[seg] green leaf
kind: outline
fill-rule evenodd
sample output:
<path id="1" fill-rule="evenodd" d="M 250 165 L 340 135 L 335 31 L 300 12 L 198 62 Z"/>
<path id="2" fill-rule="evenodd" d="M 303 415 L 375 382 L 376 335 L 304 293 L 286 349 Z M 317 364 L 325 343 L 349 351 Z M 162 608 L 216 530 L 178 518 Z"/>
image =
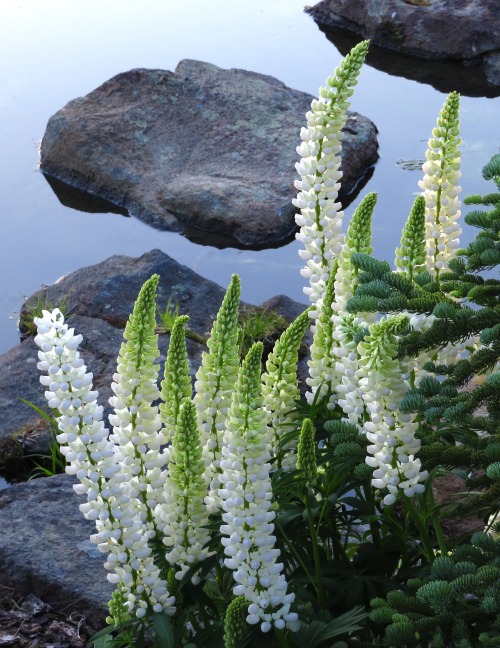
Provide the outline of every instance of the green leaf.
<path id="1" fill-rule="evenodd" d="M 302 648 L 316 648 L 325 642 L 340 635 L 351 633 L 361 628 L 361 622 L 369 616 L 362 606 L 356 606 L 356 607 L 327 623 L 323 621 L 313 621 L 308 624 L 302 624 L 300 629 L 293 637 L 295 645 Z"/>
<path id="2" fill-rule="evenodd" d="M 115 629 L 115 625 L 109 625 L 107 626 L 90 637 L 87 644 L 88 647 L 92 646 L 95 648 L 102 648 L 105 646 L 109 645 L 112 640 L 111 634 Z"/>
<path id="3" fill-rule="evenodd" d="M 155 643 L 156 648 L 174 648 L 175 645 L 174 640 L 174 634 L 171 622 L 168 616 L 164 613 L 153 613 L 151 617 L 156 636 Z"/>

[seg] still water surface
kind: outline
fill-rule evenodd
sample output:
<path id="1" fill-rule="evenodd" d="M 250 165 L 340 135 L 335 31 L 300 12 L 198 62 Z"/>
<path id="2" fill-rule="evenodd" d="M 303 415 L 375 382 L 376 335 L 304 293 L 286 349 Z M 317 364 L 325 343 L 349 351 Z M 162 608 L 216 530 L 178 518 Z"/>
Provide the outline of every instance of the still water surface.
<path id="1" fill-rule="evenodd" d="M 244 68 L 277 77 L 291 87 L 314 94 L 338 64 L 342 56 L 303 11 L 303 0 L 252 0 L 251 4 L 225 0 L 185 0 L 181 2 L 97 0 L 2 0 L 0 11 L 0 117 L 3 131 L 0 158 L 0 354 L 18 342 L 15 318 L 24 296 L 80 267 L 96 263 L 114 254 L 138 256 L 156 247 L 204 276 L 226 286 L 233 271 L 242 276 L 243 299 L 257 304 L 280 292 L 304 302 L 296 241 L 280 248 L 255 252 L 195 245 L 177 234 L 156 231 L 138 220 L 114 214 L 88 214 L 62 206 L 37 168 L 38 146 L 50 116 L 74 97 L 82 96 L 116 74 L 137 67 L 173 69 L 183 57 L 203 60 L 224 67 Z M 423 158 L 428 137 L 446 95 L 430 86 L 388 74 L 365 65 L 351 107 L 372 119 L 379 129 L 380 158 L 371 179 L 358 198 L 346 210 L 346 219 L 368 190 L 380 193 L 374 221 L 374 245 L 377 256 L 391 259 L 416 191 L 420 171 L 405 171 L 396 163 L 401 159 Z M 463 97 L 461 113 L 463 144 L 463 186 L 466 193 L 490 192 L 491 188 L 480 177 L 480 169 L 500 147 L 500 99 Z"/>

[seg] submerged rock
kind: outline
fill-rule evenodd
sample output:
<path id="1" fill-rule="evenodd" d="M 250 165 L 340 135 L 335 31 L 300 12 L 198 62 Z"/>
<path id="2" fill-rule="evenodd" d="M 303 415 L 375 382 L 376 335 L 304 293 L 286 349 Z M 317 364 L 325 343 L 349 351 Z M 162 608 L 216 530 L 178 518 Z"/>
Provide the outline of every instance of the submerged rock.
<path id="1" fill-rule="evenodd" d="M 290 237 L 295 228 L 293 206 L 296 153 L 301 125 L 305 125 L 305 114 L 310 108 L 312 96 L 292 89 L 273 77 L 237 69 L 226 70 L 207 63 L 184 59 L 174 71 L 136 69 L 116 76 L 86 96 L 70 102 L 50 119 L 41 145 L 41 171 L 67 184 L 109 201 L 158 229 L 180 231 L 199 242 L 217 243 L 217 235 L 222 236 L 221 246 L 250 247 L 270 247 Z M 376 126 L 365 117 L 351 112 L 345 129 L 342 189 L 345 195 L 351 193 L 377 157 Z"/>
<path id="2" fill-rule="evenodd" d="M 378 0 L 321 0 L 317 5 L 306 9 L 322 29 L 343 29 L 371 39 L 374 44 L 395 51 L 427 59 L 458 59 L 469 65 L 481 65 L 489 83 L 500 86 L 500 14 L 497 0 L 386 0 L 382 2 Z"/>

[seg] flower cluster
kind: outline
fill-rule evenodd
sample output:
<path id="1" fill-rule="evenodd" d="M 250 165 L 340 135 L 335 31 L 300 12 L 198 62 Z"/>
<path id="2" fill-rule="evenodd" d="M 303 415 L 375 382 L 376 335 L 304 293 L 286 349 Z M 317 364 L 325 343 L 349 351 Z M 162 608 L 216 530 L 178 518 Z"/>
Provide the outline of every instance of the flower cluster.
<path id="1" fill-rule="evenodd" d="M 398 409 L 398 404 L 408 388 L 403 379 L 407 369 L 396 359 L 397 336 L 408 325 L 408 318 L 404 316 L 394 316 L 372 326 L 369 336 L 357 346 L 360 354 L 357 376 L 365 405 L 371 420 L 364 423 L 364 428 L 368 439 L 371 443 L 367 449 L 371 456 L 366 457 L 366 463 L 374 469 L 372 484 L 375 488 L 389 491 L 382 501 L 387 505 L 394 503 L 400 489 L 409 497 L 424 490 L 423 482 L 427 476 L 427 472 L 421 470 L 421 461 L 415 457 L 420 448 L 420 441 L 414 436 L 417 428 L 413 415 L 402 414 Z"/>
<path id="2" fill-rule="evenodd" d="M 282 563 L 277 562 L 280 552 L 275 547 L 274 524 L 275 513 L 272 509 L 272 491 L 270 477 L 270 436 L 262 406 L 260 371 L 262 351 L 262 343 L 256 343 L 249 351 L 240 370 L 226 426 L 222 455 L 219 494 L 223 511 L 223 523 L 220 528 L 225 556 L 224 564 L 232 571 L 237 584 L 232 591 L 237 596 L 244 595 L 249 603 L 247 621 L 250 625 L 259 623 L 262 631 L 267 632 L 272 628 L 297 627 L 297 614 L 289 610 L 294 598 L 294 593 L 288 593 Z"/>
<path id="3" fill-rule="evenodd" d="M 312 303 L 320 307 L 333 261 L 341 251 L 343 241 L 341 204 L 337 201 L 342 174 L 340 170 L 342 131 L 347 118 L 348 100 L 351 95 L 368 49 L 368 41 L 364 41 L 356 46 L 327 81 L 327 85 L 319 90 L 319 99 L 312 100 L 311 109 L 306 115 L 307 127 L 301 130 L 302 144 L 296 149 L 302 160 L 295 166 L 300 177 L 294 184 L 299 192 L 293 204 L 301 210 L 295 220 L 300 229 L 296 237 L 306 247 L 298 253 L 307 262 L 300 274 L 309 280 L 309 285 L 303 289 Z M 317 319 L 319 312 L 311 311 L 311 317 Z"/>
<path id="4" fill-rule="evenodd" d="M 239 350 L 237 326 L 240 294 L 240 281 L 238 275 L 233 275 L 229 286 L 215 321 L 207 345 L 210 352 L 202 354 L 202 363 L 197 372 L 196 376 L 194 401 L 196 405 L 198 422 L 209 486 L 209 490 L 206 501 L 211 513 L 217 511 L 219 504 L 218 495 L 222 439 L 225 427 L 225 422 L 231 401 L 239 365 Z"/>
<path id="5" fill-rule="evenodd" d="M 454 256 L 459 244 L 461 229 L 457 222 L 460 216 L 461 203 L 458 198 L 461 188 L 458 184 L 460 176 L 460 153 L 458 149 L 461 142 L 459 135 L 459 121 L 458 117 L 460 96 L 453 91 L 447 98 L 432 134 L 434 136 L 428 141 L 427 159 L 423 166 L 424 178 L 419 183 L 424 195 L 426 206 L 426 233 L 427 271 L 438 279 L 441 272 L 446 270 L 449 260 Z"/>
<path id="6" fill-rule="evenodd" d="M 266 413 L 266 422 L 272 431 L 271 438 L 272 455 L 277 458 L 276 467 L 288 469 L 295 464 L 294 452 L 295 442 L 282 443 L 284 435 L 291 432 L 297 427 L 299 416 L 295 407 L 295 402 L 300 396 L 297 377 L 297 367 L 299 347 L 309 322 L 307 309 L 286 329 L 275 345 L 266 362 L 266 371 L 262 377 L 263 408 Z"/>
<path id="7" fill-rule="evenodd" d="M 44 311 L 42 317 L 35 320 L 39 332 L 35 339 L 40 348 L 38 368 L 49 375 L 42 375 L 40 380 L 48 389 L 45 394 L 50 406 L 58 410 L 59 442 L 68 462 L 66 472 L 77 476 L 81 482 L 73 487 L 78 494 L 86 494 L 87 502 L 79 506 L 86 519 L 95 520 L 97 533 L 90 537 L 102 553 L 109 553 L 105 566 L 109 571 L 108 580 L 113 583 L 120 583 L 125 592 L 127 611 L 141 618 L 149 611 L 164 611 L 170 614 L 175 613 L 174 602 L 153 561 L 148 540 L 156 534 L 150 523 L 146 522 L 145 506 L 136 480 L 136 461 L 123 459 L 123 448 L 118 448 L 112 439 L 108 439 L 108 431 L 102 423 L 102 408 L 96 404 L 98 392 L 92 390 L 92 374 L 86 372 L 86 367 L 77 350 L 82 338 L 65 324 L 63 315 L 56 309 L 51 313 Z M 149 484 L 155 489 L 158 484 Z"/>

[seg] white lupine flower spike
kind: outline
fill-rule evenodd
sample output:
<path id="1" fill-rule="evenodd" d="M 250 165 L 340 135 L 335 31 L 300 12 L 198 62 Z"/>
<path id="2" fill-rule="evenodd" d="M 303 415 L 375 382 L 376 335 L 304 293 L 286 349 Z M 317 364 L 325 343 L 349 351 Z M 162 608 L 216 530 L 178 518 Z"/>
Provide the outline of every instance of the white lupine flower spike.
<path id="1" fill-rule="evenodd" d="M 179 581 L 193 564 L 204 560 L 209 554 L 203 547 L 211 539 L 207 527 L 209 520 L 204 500 L 208 491 L 196 417 L 196 408 L 189 398 L 185 398 L 182 402 L 178 416 L 177 427 L 171 448 L 168 474 L 165 485 L 165 501 L 156 513 L 164 525 L 164 537 L 163 542 L 168 548 L 166 557 L 170 564 L 177 568 L 176 577 Z M 193 582 L 200 582 L 194 577 Z"/>
<path id="2" fill-rule="evenodd" d="M 121 583 L 127 594 L 128 612 L 140 618 L 150 611 L 164 611 L 172 615 L 175 611 L 174 602 L 153 561 L 143 523 L 134 504 L 130 504 L 130 482 L 124 478 L 121 457 L 102 422 L 102 407 L 97 405 L 97 391 L 92 390 L 92 374 L 86 372 L 86 367 L 77 350 L 83 336 L 75 336 L 73 329 L 69 329 L 61 312 L 57 309 L 51 312 L 43 311 L 43 317 L 34 319 L 39 331 L 35 339 L 40 348 L 38 369 L 49 374 L 39 379 L 47 388 L 46 395 L 50 406 L 59 410 L 58 425 L 61 432 L 57 438 L 68 464 L 65 472 L 77 476 L 81 483 L 74 486 L 76 493 L 87 495 L 87 502 L 79 507 L 87 519 L 95 520 L 97 533 L 90 537 L 102 553 L 109 553 L 105 566 L 109 571 L 108 580 L 116 584 Z"/>
<path id="3" fill-rule="evenodd" d="M 219 505 L 218 491 L 222 442 L 226 419 L 235 385 L 239 364 L 239 349 L 238 318 L 240 298 L 240 278 L 234 274 L 212 328 L 207 344 L 209 351 L 202 354 L 202 362 L 196 375 L 194 402 L 197 408 L 197 415 L 201 441 L 209 485 L 207 500 L 210 512 L 215 512 Z"/>
<path id="4" fill-rule="evenodd" d="M 294 593 L 287 594 L 287 583 L 283 572 L 283 564 L 278 562 L 280 551 L 275 548 L 274 523 L 275 513 L 272 509 L 272 491 L 269 473 L 271 469 L 270 432 L 265 423 L 265 414 L 262 408 L 261 371 L 262 343 L 258 342 L 252 346 L 245 359 L 239 372 L 224 435 L 223 456 L 221 463 L 222 473 L 219 478 L 221 485 L 219 492 L 221 500 L 223 523 L 220 528 L 225 556 L 224 565 L 232 570 L 236 586 L 232 589 L 235 596 L 244 595 L 249 603 L 247 620 L 248 624 L 260 624 L 262 632 L 268 632 L 274 626 L 279 629 L 286 627 L 297 629 L 297 614 L 289 610 L 294 598 Z"/>
<path id="5" fill-rule="evenodd" d="M 120 349 L 112 389 L 115 395 L 109 400 L 115 411 L 109 418 L 114 430 L 110 437 L 114 444 L 120 471 L 115 475 L 111 483 L 121 483 L 123 496 L 115 503 L 122 527 L 122 533 L 116 544 L 118 551 L 112 553 L 105 564 L 106 568 L 114 571 L 116 576 L 111 582 L 121 582 L 129 591 L 131 609 L 139 619 L 145 616 L 148 610 L 173 612 L 173 598 L 169 596 L 166 581 L 162 579 L 159 568 L 154 563 L 150 541 L 158 537 L 159 533 L 154 511 L 163 501 L 163 488 L 167 474 L 165 468 L 167 455 L 160 450 L 165 440 L 161 430 L 161 421 L 158 407 L 152 403 L 160 397 L 158 386 L 158 341 L 155 333 L 156 291 L 159 279 L 158 275 L 154 275 L 142 286 L 124 332 L 124 341 Z"/>
<path id="6" fill-rule="evenodd" d="M 461 204 L 458 198 L 461 188 L 458 184 L 460 176 L 460 157 L 459 146 L 461 142 L 459 135 L 459 109 L 460 95 L 453 91 L 447 98 L 437 121 L 437 125 L 433 130 L 426 154 L 426 161 L 423 166 L 424 178 L 419 182 L 426 204 L 426 220 L 427 270 L 438 282 L 440 273 L 446 271 L 450 259 L 454 257 L 459 245 L 461 230 L 458 221 L 461 214 Z"/>
<path id="7" fill-rule="evenodd" d="M 371 326 L 370 335 L 357 345 L 360 356 L 357 374 L 359 385 L 370 420 L 365 422 L 364 427 L 368 440 L 372 443 L 367 448 L 370 455 L 366 459 L 366 463 L 374 468 L 372 484 L 376 489 L 386 492 L 382 503 L 389 505 L 395 502 L 399 494 L 403 493 L 409 497 L 424 491 L 423 481 L 427 478 L 427 471 L 421 471 L 421 462 L 416 456 L 420 448 L 420 441 L 414 436 L 419 424 L 415 422 L 415 415 L 402 414 L 398 409 L 398 404 L 410 386 L 402 378 L 407 372 L 407 367 L 397 359 L 397 335 L 407 327 L 409 320 L 406 316 L 398 315 L 383 320 Z"/>
<path id="8" fill-rule="evenodd" d="M 293 203 L 301 211 L 295 218 L 300 230 L 296 237 L 305 247 L 298 253 L 307 262 L 301 273 L 310 283 L 304 290 L 311 303 L 320 307 L 333 260 L 341 251 L 343 241 L 341 204 L 337 202 L 342 174 L 341 169 L 342 130 L 347 119 L 348 100 L 351 96 L 368 49 L 369 41 L 364 41 L 355 46 L 336 70 L 333 77 L 328 78 L 327 85 L 319 89 L 319 98 L 312 101 L 311 110 L 306 114 L 307 126 L 301 130 L 302 144 L 296 149 L 302 160 L 295 166 L 301 179 L 294 182 L 299 192 Z M 317 320 L 318 313 L 311 316 Z"/>

